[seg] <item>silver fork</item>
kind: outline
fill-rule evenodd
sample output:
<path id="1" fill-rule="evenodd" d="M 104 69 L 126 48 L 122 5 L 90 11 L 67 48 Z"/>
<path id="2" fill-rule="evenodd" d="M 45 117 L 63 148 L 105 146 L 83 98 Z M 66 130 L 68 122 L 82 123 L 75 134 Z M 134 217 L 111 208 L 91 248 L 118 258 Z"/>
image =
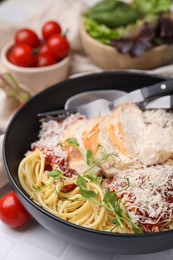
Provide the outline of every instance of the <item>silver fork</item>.
<path id="1" fill-rule="evenodd" d="M 43 118 L 47 117 L 50 119 L 60 120 L 70 115 L 78 112 L 87 116 L 92 116 L 93 112 L 92 104 L 94 104 L 95 109 L 95 105 L 102 106 L 101 102 L 105 103 L 105 101 L 107 102 L 111 102 L 117 98 L 118 98 L 128 93 L 120 90 L 94 90 L 92 91 L 88 91 L 77 94 L 69 98 L 66 102 L 64 107 L 65 109 L 43 112 L 37 114 L 38 118 Z M 85 112 L 88 107 L 89 104 L 90 110 L 89 108 L 89 113 L 87 115 Z"/>
<path id="2" fill-rule="evenodd" d="M 51 115 L 55 114 L 60 116 L 63 117 L 67 116 L 67 114 L 75 113 L 78 112 L 88 117 L 89 118 L 95 116 L 99 115 L 97 114 L 105 115 L 109 114 L 111 111 L 119 105 L 125 103 L 140 103 L 144 108 L 148 101 L 150 101 L 156 99 L 159 97 L 165 96 L 168 94 L 172 94 L 173 92 L 173 79 L 162 82 L 154 84 L 154 85 L 135 90 L 127 94 L 121 93 L 120 97 L 116 97 L 115 101 L 109 100 L 104 99 L 106 98 L 101 98 L 85 104 L 81 104 L 73 102 L 73 106 L 69 101 L 75 99 L 75 96 L 70 98 L 66 103 L 65 106 L 65 110 L 57 111 L 50 112 L 49 115 L 52 114 Z M 44 115 L 45 117 L 45 113 L 42 113 L 38 115 Z"/>

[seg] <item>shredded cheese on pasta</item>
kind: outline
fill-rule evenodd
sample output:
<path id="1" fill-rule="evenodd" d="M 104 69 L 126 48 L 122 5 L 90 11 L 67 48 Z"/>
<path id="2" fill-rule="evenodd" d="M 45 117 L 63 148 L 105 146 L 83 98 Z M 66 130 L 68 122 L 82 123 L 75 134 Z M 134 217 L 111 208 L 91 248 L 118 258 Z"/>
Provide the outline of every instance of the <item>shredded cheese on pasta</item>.
<path id="1" fill-rule="evenodd" d="M 133 104 L 120 107 L 107 117 L 100 117 L 91 119 L 87 119 L 83 116 L 79 114 L 71 115 L 61 122 L 53 120 L 43 121 L 39 135 L 39 140 L 35 142 L 31 145 L 32 151 L 27 152 L 25 158 L 20 162 L 18 174 L 20 182 L 23 188 L 35 202 L 43 208 L 56 216 L 73 223 L 95 229 L 115 232 L 128 233 L 134 233 L 132 227 L 128 221 L 124 221 L 124 227 L 114 224 L 113 220 L 116 216 L 104 206 L 104 195 L 108 189 L 116 195 L 120 202 L 121 210 L 126 217 L 130 217 L 132 221 L 141 227 L 144 232 L 156 232 L 172 228 L 173 194 L 173 163 L 172 159 L 173 149 L 173 113 L 163 110 L 153 110 L 142 112 Z M 102 180 L 98 182 L 90 181 L 87 182 L 87 190 L 97 193 L 97 202 L 87 199 L 82 196 L 80 188 L 76 182 L 78 175 L 83 175 L 86 172 L 92 176 L 102 176 Z M 96 156 L 97 164 L 90 169 L 87 161 L 88 151 Z M 117 153 L 117 161 L 112 157 L 104 161 L 99 165 L 99 160 L 101 160 L 103 151 L 106 154 Z M 70 137 L 74 137 L 78 145 L 78 149 L 73 147 L 67 148 L 66 140 Z M 63 177 L 55 179 L 48 175 L 51 170 L 58 170 L 63 173 Z M 72 184 L 75 188 L 63 194 L 62 188 Z M 101 154 L 96 150 L 99 145 L 102 147 Z M 127 179 L 130 185 L 127 187 Z"/>

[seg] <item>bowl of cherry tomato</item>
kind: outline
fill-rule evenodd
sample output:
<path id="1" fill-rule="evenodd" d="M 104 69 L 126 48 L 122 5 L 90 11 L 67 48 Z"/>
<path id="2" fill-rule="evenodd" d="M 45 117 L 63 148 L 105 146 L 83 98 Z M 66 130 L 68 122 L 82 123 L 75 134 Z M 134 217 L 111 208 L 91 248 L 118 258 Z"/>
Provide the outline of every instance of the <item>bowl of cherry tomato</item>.
<path id="1" fill-rule="evenodd" d="M 69 70 L 70 62 L 70 44 L 67 38 L 62 31 L 61 26 L 58 22 L 54 21 L 48 21 L 42 26 L 41 31 L 41 36 L 40 38 L 36 32 L 29 28 L 22 28 L 16 31 L 13 41 L 9 42 L 2 48 L 1 53 L 1 59 L 2 63 L 7 70 L 12 72 L 20 83 L 28 86 L 33 94 L 37 93 L 43 89 L 59 82 L 67 78 Z"/>

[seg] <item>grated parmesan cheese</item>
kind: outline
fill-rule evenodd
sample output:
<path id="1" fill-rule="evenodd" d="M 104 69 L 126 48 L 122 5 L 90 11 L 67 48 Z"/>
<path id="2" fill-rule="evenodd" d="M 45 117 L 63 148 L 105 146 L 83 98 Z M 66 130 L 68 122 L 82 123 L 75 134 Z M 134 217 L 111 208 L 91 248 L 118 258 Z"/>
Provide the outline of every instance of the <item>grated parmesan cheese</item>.
<path id="1" fill-rule="evenodd" d="M 97 138 L 99 143 L 103 146 L 104 152 L 109 153 L 118 150 L 120 162 L 115 164 L 110 161 L 106 161 L 100 168 L 103 175 L 110 178 L 105 178 L 101 185 L 104 190 L 109 189 L 115 192 L 122 190 L 127 186 L 127 177 L 131 185 L 126 189 L 116 194 L 124 202 L 130 216 L 133 221 L 142 225 L 156 225 L 164 226 L 171 222 L 173 207 L 173 165 L 172 161 L 173 149 L 173 113 L 160 109 L 143 112 L 133 104 L 118 110 L 118 114 L 114 113 L 106 119 L 103 117 L 91 119 L 87 119 L 83 116 L 79 114 L 72 115 L 66 118 L 63 122 L 59 122 L 52 120 L 43 123 L 39 135 L 39 140 L 33 143 L 31 147 L 40 151 L 43 156 L 52 158 L 53 168 L 58 169 L 62 160 L 64 172 L 68 172 L 68 167 L 82 175 L 87 166 L 85 158 L 73 160 L 69 164 L 67 151 L 64 151 L 59 144 L 68 137 L 76 138 L 84 155 L 88 152 L 84 142 L 84 135 L 87 141 L 98 132 Z M 129 153 L 120 153 L 116 146 L 112 142 L 108 135 L 109 127 L 113 127 L 115 137 L 121 139 L 120 145 L 123 144 Z M 98 123 L 99 125 L 98 129 L 91 131 Z M 99 167 L 95 167 L 95 171 L 100 172 Z M 93 146 L 93 141 L 89 144 Z"/>
<path id="2" fill-rule="evenodd" d="M 129 179 L 130 185 L 127 189 L 123 191 L 118 193 L 117 195 L 122 198 L 125 204 L 130 216 L 134 222 L 139 222 L 143 224 L 155 224 L 162 220 L 161 222 L 170 221 L 170 215 L 172 215 L 173 205 L 173 165 L 166 163 L 165 164 L 148 167 L 145 167 L 141 169 L 137 169 L 132 171 L 129 169 L 122 171 L 118 171 L 116 175 L 111 180 L 105 179 L 102 184 L 104 189 L 108 188 L 112 191 L 116 192 L 127 185 L 126 177 Z"/>
<path id="3" fill-rule="evenodd" d="M 41 129 L 38 136 L 39 140 L 33 143 L 32 142 L 31 148 L 42 152 L 42 156 L 53 158 L 53 168 L 55 169 L 59 168 L 59 164 L 63 159 L 65 163 L 67 159 L 67 152 L 63 150 L 61 146 L 59 145 L 64 137 L 65 129 L 74 124 L 78 121 L 84 119 L 84 116 L 83 116 L 79 114 L 73 114 L 68 117 L 62 122 L 58 122 L 54 120 L 50 120 L 46 122 L 42 122 Z"/>

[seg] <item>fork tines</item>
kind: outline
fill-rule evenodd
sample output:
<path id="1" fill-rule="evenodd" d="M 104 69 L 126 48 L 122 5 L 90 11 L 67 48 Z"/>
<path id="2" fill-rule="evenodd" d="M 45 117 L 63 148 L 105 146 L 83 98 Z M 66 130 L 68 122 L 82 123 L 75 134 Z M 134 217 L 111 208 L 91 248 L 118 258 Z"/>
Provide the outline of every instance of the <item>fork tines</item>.
<path id="1" fill-rule="evenodd" d="M 62 120 L 69 116 L 69 115 L 73 114 L 77 112 L 75 109 L 71 109 L 65 110 L 66 109 L 62 109 L 60 110 L 50 111 L 38 113 L 37 116 L 40 119 L 51 120 L 49 119 L 56 120 Z"/>

